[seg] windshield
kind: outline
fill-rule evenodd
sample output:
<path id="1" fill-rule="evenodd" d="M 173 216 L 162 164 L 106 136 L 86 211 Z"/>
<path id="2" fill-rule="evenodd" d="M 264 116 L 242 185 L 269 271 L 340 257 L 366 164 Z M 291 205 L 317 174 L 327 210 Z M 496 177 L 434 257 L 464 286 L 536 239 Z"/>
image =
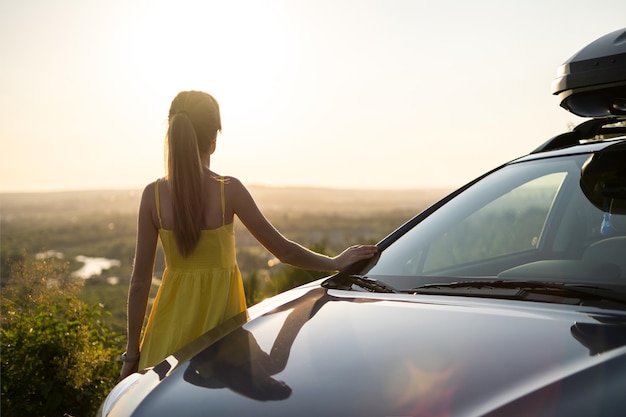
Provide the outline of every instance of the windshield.
<path id="1" fill-rule="evenodd" d="M 581 169 L 590 155 L 576 155 L 512 164 L 484 178 L 451 200 L 399 238 L 383 251 L 374 266 L 363 272 L 370 278 L 383 280 L 396 288 L 410 288 L 431 283 L 450 282 L 469 279 L 528 280 L 559 282 L 625 284 L 626 280 L 626 220 L 625 214 L 611 213 L 609 200 L 606 210 L 599 209 L 587 199 L 581 190 Z"/>

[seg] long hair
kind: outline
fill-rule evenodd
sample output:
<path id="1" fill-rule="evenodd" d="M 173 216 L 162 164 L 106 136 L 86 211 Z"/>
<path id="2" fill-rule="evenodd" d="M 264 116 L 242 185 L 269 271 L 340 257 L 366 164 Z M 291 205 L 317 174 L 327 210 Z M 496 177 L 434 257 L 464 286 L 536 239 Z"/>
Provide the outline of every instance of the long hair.
<path id="1" fill-rule="evenodd" d="M 167 162 L 167 176 L 170 188 L 174 221 L 173 230 L 177 245 L 180 252 L 185 257 L 190 255 L 197 245 L 201 232 L 203 203 L 202 198 L 203 175 L 202 156 L 209 152 L 212 141 L 216 138 L 217 132 L 221 130 L 221 122 L 218 103 L 213 97 L 206 93 L 198 91 L 185 91 L 178 94 L 172 102 L 169 113 L 169 125 L 166 138 Z"/>

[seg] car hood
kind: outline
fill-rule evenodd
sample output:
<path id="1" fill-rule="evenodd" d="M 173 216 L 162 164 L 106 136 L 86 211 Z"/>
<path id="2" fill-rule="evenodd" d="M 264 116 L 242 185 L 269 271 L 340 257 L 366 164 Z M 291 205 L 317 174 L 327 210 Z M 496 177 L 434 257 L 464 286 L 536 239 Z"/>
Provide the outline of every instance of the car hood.
<path id="1" fill-rule="evenodd" d="M 133 416 L 246 416 L 477 416 L 554 415 L 545 413 L 557 407 L 566 415 L 596 415 L 608 398 L 622 398 L 626 387 L 626 315 L 622 312 L 582 311 L 561 305 L 455 297 L 386 295 L 324 289 L 317 287 L 291 292 L 291 300 L 257 313 L 241 327 L 235 323 L 240 317 L 209 333 L 181 352 L 141 376 L 109 415 L 124 415 L 124 402 L 132 403 Z"/>

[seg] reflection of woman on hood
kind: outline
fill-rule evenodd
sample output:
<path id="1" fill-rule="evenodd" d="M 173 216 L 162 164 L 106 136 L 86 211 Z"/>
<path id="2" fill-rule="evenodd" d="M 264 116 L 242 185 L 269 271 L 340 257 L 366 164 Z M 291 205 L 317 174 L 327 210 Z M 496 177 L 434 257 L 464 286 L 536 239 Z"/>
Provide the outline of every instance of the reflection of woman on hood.
<path id="1" fill-rule="evenodd" d="M 219 342 L 213 345 L 192 359 L 189 366 L 185 371 L 184 379 L 192 384 L 207 388 L 228 388 L 249 398 L 262 401 L 287 399 L 291 394 L 291 388 L 281 381 L 274 379 L 271 375 L 282 369 L 273 369 L 277 361 L 261 349 L 253 335 L 242 327 L 227 336 L 228 344 Z"/>
<path id="2" fill-rule="evenodd" d="M 229 334 L 191 359 L 189 367 L 185 370 L 184 379 L 197 386 L 208 388 L 228 388 L 247 397 L 260 401 L 283 400 L 289 397 L 292 391 L 287 384 L 271 377 L 285 370 L 293 342 L 304 324 L 314 316 L 326 302 L 333 300 L 323 288 L 311 290 L 306 296 L 281 307 L 281 311 L 292 310 L 283 323 L 269 354 L 263 351 L 252 333 L 242 327 Z"/>
<path id="3" fill-rule="evenodd" d="M 285 369 L 293 341 L 304 324 L 313 317 L 328 300 L 323 297 L 326 291 L 320 288 L 312 291 L 305 297 L 282 307 L 292 309 L 280 330 L 269 354 L 263 351 L 251 332 L 241 327 L 192 358 L 184 376 L 185 380 L 197 386 L 208 388 L 229 388 L 238 393 L 259 401 L 283 400 L 291 396 L 291 388 L 282 381 L 278 381 L 271 376 Z"/>

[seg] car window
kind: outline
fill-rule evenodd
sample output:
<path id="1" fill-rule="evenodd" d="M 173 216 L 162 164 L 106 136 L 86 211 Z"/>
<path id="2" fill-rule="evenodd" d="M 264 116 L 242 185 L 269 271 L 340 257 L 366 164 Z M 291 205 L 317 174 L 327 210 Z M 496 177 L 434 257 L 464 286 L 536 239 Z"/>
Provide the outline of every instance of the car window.
<path id="1" fill-rule="evenodd" d="M 592 192 L 596 201 L 589 200 L 589 189 L 583 193 L 582 170 L 591 157 L 587 154 L 563 156 L 513 163 L 491 173 L 464 190 L 386 246 L 374 264 L 360 273 L 388 284 L 397 289 L 412 288 L 422 284 L 451 282 L 476 279 L 505 280 L 546 280 L 552 282 L 598 283 L 622 285 L 626 282 L 626 216 L 623 204 L 620 178 L 607 186 L 594 185 Z M 611 165 L 605 164 L 605 170 L 589 178 L 595 181 L 613 175 Z M 617 161 L 617 169 L 621 169 L 622 153 L 612 157 Z"/>
<path id="2" fill-rule="evenodd" d="M 591 232 L 587 230 L 580 232 L 579 228 L 591 229 L 600 225 L 602 212 L 593 208 L 580 191 L 578 185 L 581 167 L 586 158 L 585 154 L 566 158 L 540 160 L 509 165 L 484 178 L 451 200 L 395 241 L 383 252 L 375 265 L 368 271 L 367 275 L 402 276 L 453 276 L 495 277 L 505 269 L 540 258 L 554 257 L 556 251 L 561 251 L 560 257 L 575 256 L 564 252 L 572 251 L 572 239 L 582 242 Z M 578 217 L 586 210 L 591 210 L 594 218 L 588 221 L 589 228 Z"/>
<path id="3" fill-rule="evenodd" d="M 513 254 L 538 248 L 542 233 L 555 198 L 568 172 L 557 172 L 531 179 L 485 205 L 453 225 L 441 235 L 434 238 L 424 256 L 422 272 L 428 273 L 452 266 Z"/>

